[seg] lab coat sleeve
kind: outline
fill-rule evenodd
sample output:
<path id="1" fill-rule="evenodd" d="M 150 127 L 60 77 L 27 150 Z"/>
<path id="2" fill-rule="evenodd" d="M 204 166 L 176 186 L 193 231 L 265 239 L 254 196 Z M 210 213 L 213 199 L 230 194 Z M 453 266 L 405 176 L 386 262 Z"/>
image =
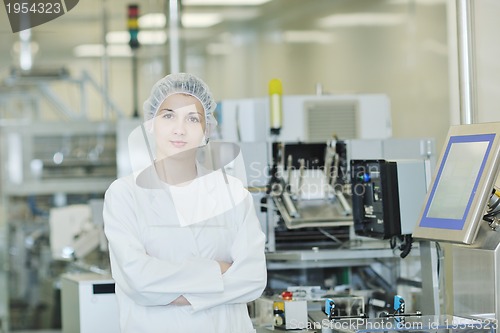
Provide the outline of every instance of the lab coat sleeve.
<path id="1" fill-rule="evenodd" d="M 219 264 L 213 260 L 202 258 L 193 258 L 179 264 L 166 261 L 148 255 L 141 240 L 141 224 L 146 222 L 138 220 L 137 207 L 134 192 L 134 186 L 124 181 L 119 180 L 114 182 L 106 192 L 103 212 L 105 232 L 109 245 L 112 276 L 116 284 L 124 293 L 138 304 L 145 306 L 167 305 L 183 293 L 189 292 L 198 293 L 206 293 L 219 292 L 223 290 L 223 282 Z"/>
<path id="2" fill-rule="evenodd" d="M 221 304 L 238 303 L 246 303 L 254 300 L 261 296 L 267 282 L 267 276 L 265 254 L 265 236 L 261 229 L 260 224 L 255 212 L 252 195 L 248 193 L 244 201 L 237 208 L 240 212 L 239 216 L 243 216 L 243 221 L 237 222 L 240 223 L 236 237 L 231 247 L 231 256 L 233 260 L 232 266 L 222 275 L 223 279 L 224 289 L 222 292 L 209 293 L 207 294 L 195 293 L 184 294 L 185 297 L 191 304 L 193 312 L 204 310 Z"/>

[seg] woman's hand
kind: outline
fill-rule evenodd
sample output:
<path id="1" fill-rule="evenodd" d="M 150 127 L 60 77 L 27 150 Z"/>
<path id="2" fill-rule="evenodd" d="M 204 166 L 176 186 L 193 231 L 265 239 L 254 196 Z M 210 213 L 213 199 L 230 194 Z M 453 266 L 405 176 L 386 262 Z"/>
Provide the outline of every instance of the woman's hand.
<path id="1" fill-rule="evenodd" d="M 220 266 L 221 272 L 223 274 L 231 267 L 232 263 L 227 262 L 223 261 L 216 261 L 218 262 Z"/>
<path id="2" fill-rule="evenodd" d="M 180 306 L 191 305 L 189 301 L 183 296 L 181 295 L 169 304 L 170 305 Z M 231 267 L 232 263 L 227 262 L 223 261 L 217 261 L 220 267 L 221 271 L 222 275 L 223 274 Z"/>

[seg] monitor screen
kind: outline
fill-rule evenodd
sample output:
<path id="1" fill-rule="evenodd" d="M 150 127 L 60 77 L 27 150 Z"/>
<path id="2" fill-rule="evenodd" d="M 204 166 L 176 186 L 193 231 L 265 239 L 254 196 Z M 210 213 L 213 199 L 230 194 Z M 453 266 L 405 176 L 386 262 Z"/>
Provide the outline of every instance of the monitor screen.
<path id="1" fill-rule="evenodd" d="M 466 216 L 477 188 L 480 176 L 484 168 L 486 160 L 490 150 L 494 134 L 488 135 L 454 136 L 449 140 L 444 159 L 431 192 L 431 196 L 425 208 L 424 217 L 419 226 L 425 226 L 448 229 L 455 229 L 459 230 L 463 229 Z"/>
<path id="2" fill-rule="evenodd" d="M 498 155 L 499 145 L 496 133 L 500 128 L 500 123 L 489 123 L 483 126 L 479 124 L 455 126 L 451 128 L 439 162 L 437 172 L 435 176 L 422 211 L 420 219 L 414 232 L 414 237 L 435 240 L 440 240 L 470 244 L 474 238 L 483 215 L 485 206 L 497 175 L 498 163 L 497 159 Z M 496 124 L 496 129 L 492 129 L 492 124 Z"/>

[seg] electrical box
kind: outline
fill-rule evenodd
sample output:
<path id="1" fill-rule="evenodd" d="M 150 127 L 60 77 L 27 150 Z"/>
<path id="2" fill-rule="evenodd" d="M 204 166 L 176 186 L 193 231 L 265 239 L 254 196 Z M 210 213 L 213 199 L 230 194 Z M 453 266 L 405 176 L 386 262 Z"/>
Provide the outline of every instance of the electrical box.
<path id="1" fill-rule="evenodd" d="M 120 333 L 118 306 L 115 293 L 115 284 L 112 278 L 93 273 L 73 273 L 63 275 L 61 279 L 62 328 L 62 333 Z"/>
<path id="2" fill-rule="evenodd" d="M 375 160 L 351 160 L 351 182 L 354 229 L 357 235 L 383 239 L 388 239 L 394 236 L 411 234 L 420 214 L 427 190 L 426 164 L 424 160 L 405 160 L 397 161 Z"/>

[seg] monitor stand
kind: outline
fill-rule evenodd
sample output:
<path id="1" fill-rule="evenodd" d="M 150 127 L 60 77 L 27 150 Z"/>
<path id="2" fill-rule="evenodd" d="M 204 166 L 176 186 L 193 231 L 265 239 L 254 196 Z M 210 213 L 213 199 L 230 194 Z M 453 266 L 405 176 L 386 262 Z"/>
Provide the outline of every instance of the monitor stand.
<path id="1" fill-rule="evenodd" d="M 500 231 L 495 231 L 490 228 L 487 222 L 482 221 L 475 242 L 471 245 L 452 245 L 453 269 L 453 303 L 455 316 L 470 318 L 478 318 L 500 320 L 500 314 Z"/>

